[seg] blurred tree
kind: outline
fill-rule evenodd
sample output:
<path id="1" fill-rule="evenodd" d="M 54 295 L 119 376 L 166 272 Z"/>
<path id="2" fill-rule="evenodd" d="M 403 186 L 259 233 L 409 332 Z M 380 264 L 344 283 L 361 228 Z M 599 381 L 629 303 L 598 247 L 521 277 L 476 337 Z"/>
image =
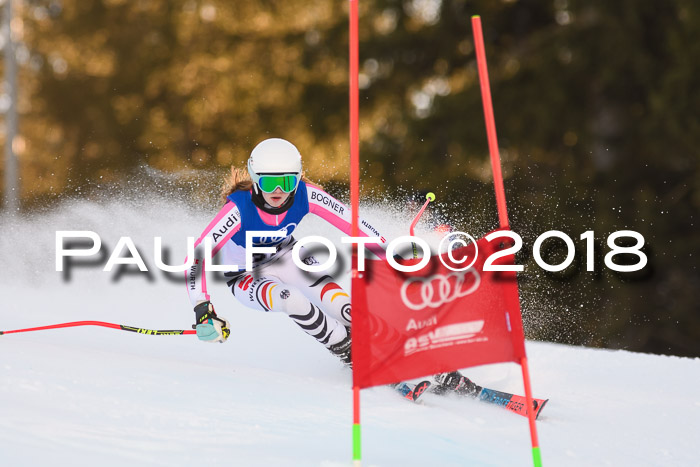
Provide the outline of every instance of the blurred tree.
<path id="1" fill-rule="evenodd" d="M 335 166 L 344 167 L 347 151 L 346 134 L 347 68 L 340 42 L 345 38 L 339 27 L 346 24 L 346 15 L 336 2 L 289 1 L 285 2 L 168 1 L 129 2 L 117 0 L 28 1 L 23 7 L 24 41 L 34 64 L 23 70 L 22 78 L 24 105 L 22 129 L 28 143 L 22 169 L 25 180 L 25 197 L 79 190 L 87 183 L 118 178 L 127 169 L 144 164 L 167 170 L 221 166 L 244 161 L 252 146 L 269 135 L 288 137 L 306 150 L 308 171 L 319 178 L 339 178 Z"/>
<path id="2" fill-rule="evenodd" d="M 695 258 L 700 252 L 696 223 L 700 207 L 700 171 L 698 165 L 700 89 L 700 5 L 692 0 L 649 2 L 590 0 L 361 0 L 360 5 L 361 152 L 364 187 L 409 197 L 412 190 L 434 190 L 452 224 L 479 235 L 497 226 L 470 20 L 474 13 L 482 16 L 495 112 L 512 226 L 526 241 L 520 260 L 528 266 L 520 284 L 530 336 L 564 342 L 700 356 L 699 278 Z M 342 184 L 347 177 L 347 3 L 328 0 L 251 1 L 195 0 L 27 0 L 19 3 L 12 33 L 20 43 L 20 155 L 25 204 L 39 203 L 48 197 L 80 192 L 87 186 L 124 177 L 132 168 L 145 165 L 173 172 L 241 164 L 256 142 L 272 135 L 290 139 L 301 148 L 310 177 Z M 595 274 L 571 268 L 558 275 L 546 274 L 532 261 L 531 247 L 538 235 L 549 229 L 565 230 L 583 251 L 580 233 L 593 229 L 600 250 Z M 647 240 L 651 266 L 638 275 L 615 274 L 602 265 L 608 233 L 622 229 L 638 230 Z M 551 246 L 551 262 L 563 252 Z"/>

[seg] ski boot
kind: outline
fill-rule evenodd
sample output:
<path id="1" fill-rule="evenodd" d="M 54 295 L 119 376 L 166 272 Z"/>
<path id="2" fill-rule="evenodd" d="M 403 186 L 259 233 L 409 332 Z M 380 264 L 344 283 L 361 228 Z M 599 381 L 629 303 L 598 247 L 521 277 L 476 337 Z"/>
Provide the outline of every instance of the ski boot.
<path id="1" fill-rule="evenodd" d="M 435 376 L 436 384 L 431 387 L 431 392 L 441 395 L 453 393 L 463 396 L 477 397 L 483 388 L 477 385 L 457 371 L 447 373 L 442 373 Z"/>

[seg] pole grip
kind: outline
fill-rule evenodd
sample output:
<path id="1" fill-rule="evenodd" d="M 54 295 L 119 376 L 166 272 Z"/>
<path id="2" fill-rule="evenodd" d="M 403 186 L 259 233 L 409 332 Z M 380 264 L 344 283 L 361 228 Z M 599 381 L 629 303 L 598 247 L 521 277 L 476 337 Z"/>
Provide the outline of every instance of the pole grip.
<path id="1" fill-rule="evenodd" d="M 410 236 L 414 236 L 414 229 L 423 213 L 427 207 L 429 203 L 435 200 L 435 195 L 431 192 L 426 195 L 426 200 L 425 202 L 413 220 L 410 226 L 409 230 Z M 415 251 L 415 245 L 414 247 L 414 253 Z"/>

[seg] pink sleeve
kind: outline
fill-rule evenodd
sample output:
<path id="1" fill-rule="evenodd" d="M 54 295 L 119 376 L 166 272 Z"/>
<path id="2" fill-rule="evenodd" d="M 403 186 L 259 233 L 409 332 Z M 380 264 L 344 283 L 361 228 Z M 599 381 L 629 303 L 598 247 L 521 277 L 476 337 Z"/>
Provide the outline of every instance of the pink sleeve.
<path id="1" fill-rule="evenodd" d="M 228 201 L 221 209 L 195 242 L 194 246 L 195 250 L 195 255 L 193 264 L 185 274 L 189 299 L 193 306 L 202 301 L 206 301 L 211 298 L 207 292 L 203 243 L 206 238 L 211 239 L 212 251 L 212 258 L 216 255 L 231 237 L 240 230 L 241 225 L 239 208 L 232 202 Z"/>
<path id="2" fill-rule="evenodd" d="M 351 235 L 351 212 L 344 204 L 316 186 L 306 183 L 309 206 L 309 212 L 320 217 L 348 235 Z M 386 239 L 370 224 L 360 217 L 359 222 L 359 237 L 379 237 L 382 244 L 387 244 Z M 366 247 L 381 259 L 385 259 L 385 251 L 380 245 L 374 244 L 368 244 Z"/>

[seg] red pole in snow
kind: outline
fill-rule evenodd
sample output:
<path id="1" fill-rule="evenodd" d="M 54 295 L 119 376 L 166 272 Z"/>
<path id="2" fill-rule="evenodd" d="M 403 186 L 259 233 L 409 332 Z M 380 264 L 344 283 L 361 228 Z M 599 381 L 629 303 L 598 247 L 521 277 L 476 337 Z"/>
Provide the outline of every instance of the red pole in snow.
<path id="1" fill-rule="evenodd" d="M 358 0 L 349 0 L 349 120 L 350 154 L 350 187 L 351 209 L 351 236 L 356 238 L 359 234 L 359 145 L 359 65 Z M 354 383 L 353 388 L 353 462 L 355 467 L 359 467 L 361 463 L 361 436 L 360 413 L 360 387 Z M 355 312 L 360 312 L 359 307 L 355 307 L 355 299 L 357 295 L 357 289 L 362 279 L 358 272 L 357 261 L 357 244 L 352 244 L 352 304 Z M 353 356 L 357 355 L 356 348 L 357 339 L 353 339 L 351 351 Z"/>
<path id="2" fill-rule="evenodd" d="M 541 455 L 535 421 L 536 415 L 536 411 L 532 409 L 534 408 L 532 395 L 527 357 L 523 357 L 521 360 L 521 366 L 526 397 L 526 402 L 528 409 L 527 409 L 531 440 L 533 459 L 533 463 L 535 467 L 541 467 L 542 465 Z"/>
<path id="3" fill-rule="evenodd" d="M 494 116 L 492 105 L 483 37 L 481 25 L 481 21 L 479 16 L 473 16 L 472 21 L 473 31 L 482 98 L 488 142 L 498 211 L 500 224 L 500 228 L 508 228 L 509 226 L 503 182 Z"/>
<path id="4" fill-rule="evenodd" d="M 509 228 L 504 189 L 494 116 L 492 105 L 484 43 L 480 17 L 472 16 L 472 22 L 478 68 L 490 155 L 500 224 L 501 228 Z M 541 467 L 542 463 L 536 428 L 529 372 L 527 357 L 523 356 L 520 362 L 523 378 L 531 438 L 533 461 L 534 467 Z"/>

